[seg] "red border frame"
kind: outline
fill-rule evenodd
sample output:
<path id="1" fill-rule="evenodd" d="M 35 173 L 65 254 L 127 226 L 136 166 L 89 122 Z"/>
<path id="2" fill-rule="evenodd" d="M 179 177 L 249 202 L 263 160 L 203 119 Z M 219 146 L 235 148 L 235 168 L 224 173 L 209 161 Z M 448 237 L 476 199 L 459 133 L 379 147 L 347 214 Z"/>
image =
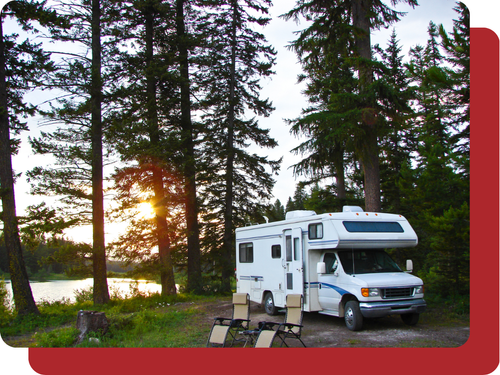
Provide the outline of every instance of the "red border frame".
<path id="1" fill-rule="evenodd" d="M 57 349 L 29 348 L 29 360 L 32 368 L 39 373 L 49 375 L 81 374 L 110 372 L 121 374 L 139 374 L 154 371 L 209 371 L 213 369 L 224 373 L 237 369 L 239 374 L 253 374 L 257 371 L 272 372 L 286 369 L 289 365 L 293 365 L 293 371 L 333 371 L 340 374 L 342 370 L 352 370 L 354 366 L 372 374 L 388 374 L 391 370 L 420 375 L 424 371 L 453 373 L 484 374 L 493 372 L 499 364 L 499 210 L 499 144 L 499 39 L 493 31 L 483 28 L 471 28 L 471 112 L 472 132 L 471 169 L 471 314 L 470 337 L 466 344 L 457 348 L 348 348 L 266 349 L 216 349 L 196 348 L 190 349 L 172 348 L 138 349 L 134 348 L 78 349 L 65 348 Z M 331 360 L 332 368 L 325 367 L 325 359 Z M 293 362 L 285 360 L 292 356 L 297 356 Z"/>

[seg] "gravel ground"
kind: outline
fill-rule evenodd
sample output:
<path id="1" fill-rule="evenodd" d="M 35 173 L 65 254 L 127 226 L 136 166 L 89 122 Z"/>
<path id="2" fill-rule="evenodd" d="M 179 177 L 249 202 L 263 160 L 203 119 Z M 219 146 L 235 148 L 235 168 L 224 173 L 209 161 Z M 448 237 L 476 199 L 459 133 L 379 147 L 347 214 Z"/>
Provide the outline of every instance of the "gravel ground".
<path id="1" fill-rule="evenodd" d="M 376 319 L 365 319 L 363 330 L 355 332 L 351 331 L 346 327 L 343 319 L 324 315 L 317 313 L 310 313 L 304 312 L 302 338 L 307 347 L 436 347 L 449 348 L 458 347 L 466 343 L 470 334 L 469 326 L 466 322 L 452 323 L 444 320 L 438 323 L 439 319 L 426 319 L 426 313 L 421 314 L 419 323 L 415 326 L 409 326 L 404 324 L 399 315 Z M 207 324 L 211 325 L 215 316 L 230 317 L 232 309 L 231 302 L 225 300 L 205 306 Z M 259 321 L 269 321 L 282 322 L 285 317 L 284 313 L 274 316 L 270 316 L 265 313 L 263 306 L 252 302 L 250 314 L 250 328 L 256 327 Z M 301 346 L 301 344 L 289 346 Z"/>

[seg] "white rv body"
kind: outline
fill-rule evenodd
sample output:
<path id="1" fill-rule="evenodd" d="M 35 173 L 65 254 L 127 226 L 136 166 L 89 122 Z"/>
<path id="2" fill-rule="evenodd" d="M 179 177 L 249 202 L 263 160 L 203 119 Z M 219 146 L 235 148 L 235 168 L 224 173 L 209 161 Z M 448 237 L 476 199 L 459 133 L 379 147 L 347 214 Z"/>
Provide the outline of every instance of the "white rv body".
<path id="1" fill-rule="evenodd" d="M 271 314 L 284 307 L 287 294 L 302 294 L 304 298 L 304 312 L 316 312 L 345 318 L 348 328 L 355 330 L 361 329 L 363 318 L 400 314 L 407 324 L 416 324 L 419 313 L 425 311 L 426 304 L 423 298 L 423 283 L 421 279 L 401 270 L 382 249 L 417 246 L 418 240 L 416 233 L 403 216 L 395 214 L 363 212 L 359 207 L 344 207 L 344 212 L 317 215 L 312 211 L 295 211 L 287 213 L 286 220 L 249 226 L 236 229 L 236 276 L 238 293 L 248 293 L 252 301 L 264 304 L 267 312 Z"/>

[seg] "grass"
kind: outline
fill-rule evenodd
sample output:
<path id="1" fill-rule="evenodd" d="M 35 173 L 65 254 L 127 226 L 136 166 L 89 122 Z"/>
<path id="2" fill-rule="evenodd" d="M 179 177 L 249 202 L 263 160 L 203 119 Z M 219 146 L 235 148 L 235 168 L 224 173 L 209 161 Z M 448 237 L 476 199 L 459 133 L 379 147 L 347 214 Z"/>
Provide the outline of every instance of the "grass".
<path id="1" fill-rule="evenodd" d="M 90 300 L 71 302 L 67 300 L 49 303 L 45 302 L 38 305 L 41 314 L 37 316 L 13 316 L 10 310 L 0 312 L 3 317 L 0 321 L 0 333 L 3 339 L 11 346 L 31 347 L 74 347 L 80 332 L 75 327 L 78 310 L 97 310 L 105 313 L 109 324 L 106 335 L 92 334 L 77 347 L 204 347 L 210 328 L 203 318 L 203 308 L 205 304 L 214 301 L 216 297 L 204 297 L 181 294 L 175 296 L 162 298 L 159 294 L 144 295 L 136 292 L 136 295 L 123 297 L 114 296 L 109 304 L 95 307 Z"/>
<path id="2" fill-rule="evenodd" d="M 90 290 L 77 292 L 77 303 L 66 300 L 51 302 L 44 302 L 37 304 L 41 315 L 33 316 L 14 316 L 11 307 L 2 304 L 2 282 L 0 278 L 0 333 L 8 345 L 19 347 L 74 347 L 80 332 L 75 327 L 78 310 L 94 310 L 104 312 L 109 322 L 108 332 L 104 335 L 92 334 L 77 347 L 204 347 L 211 327 L 206 318 L 206 306 L 220 300 L 220 296 L 199 296 L 184 294 L 168 297 L 162 297 L 158 294 L 145 295 L 136 290 L 125 296 L 113 294 L 109 304 L 95 307 L 91 301 L 92 295 Z M 426 313 L 420 316 L 420 322 L 431 326 L 445 326 L 468 325 L 469 314 L 463 307 L 463 300 L 454 302 L 430 299 Z M 423 347 L 440 346 L 435 340 L 424 339 L 419 343 Z M 358 346 L 356 338 L 348 341 L 350 346 Z M 225 297 L 225 301 L 230 302 L 230 297 Z"/>
<path id="3" fill-rule="evenodd" d="M 430 294 L 425 297 L 427 305 L 425 313 L 420 315 L 419 323 L 426 323 L 430 325 L 437 325 L 445 327 L 452 327 L 469 323 L 470 315 L 470 311 L 469 296 L 461 296 L 457 298 L 451 298 L 445 299 Z"/>

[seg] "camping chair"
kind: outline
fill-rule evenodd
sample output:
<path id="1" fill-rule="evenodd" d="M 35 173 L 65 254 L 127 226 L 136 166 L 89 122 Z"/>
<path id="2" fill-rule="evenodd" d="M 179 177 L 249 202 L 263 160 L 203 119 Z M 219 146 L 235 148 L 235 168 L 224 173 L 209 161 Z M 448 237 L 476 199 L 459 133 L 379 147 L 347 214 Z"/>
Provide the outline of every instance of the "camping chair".
<path id="1" fill-rule="evenodd" d="M 306 347 L 301 339 L 302 323 L 303 316 L 302 305 L 303 300 L 302 295 L 298 294 L 291 294 L 287 295 L 286 306 L 286 313 L 285 322 L 279 325 L 277 329 L 277 335 L 281 341 L 281 347 L 283 344 L 288 347 L 285 340 L 290 338 L 294 339 L 298 339 L 303 346 Z"/>
<path id="2" fill-rule="evenodd" d="M 231 341 L 230 346 L 232 346 L 235 341 L 240 341 L 244 340 L 235 338 L 240 331 L 248 330 L 250 307 L 249 295 L 245 293 L 233 293 L 233 309 L 232 318 L 225 318 L 219 317 L 215 318 L 211 330 L 207 343 L 207 347 L 212 346 L 226 347 L 226 341 Z"/>
<path id="3" fill-rule="evenodd" d="M 298 339 L 305 348 L 306 346 L 301 339 L 302 323 L 303 312 L 302 309 L 302 295 L 288 295 L 286 305 L 286 314 L 284 323 L 266 322 L 259 322 L 259 332 L 254 347 L 272 347 L 275 338 L 277 338 L 281 341 L 280 348 L 284 345 L 288 347 L 287 343 L 284 341 L 290 338 Z"/>
<path id="4" fill-rule="evenodd" d="M 267 322 L 259 322 L 259 326 L 258 333 L 254 346 L 256 348 L 268 348 L 272 347 L 277 331 L 274 329 L 281 323 Z"/>

